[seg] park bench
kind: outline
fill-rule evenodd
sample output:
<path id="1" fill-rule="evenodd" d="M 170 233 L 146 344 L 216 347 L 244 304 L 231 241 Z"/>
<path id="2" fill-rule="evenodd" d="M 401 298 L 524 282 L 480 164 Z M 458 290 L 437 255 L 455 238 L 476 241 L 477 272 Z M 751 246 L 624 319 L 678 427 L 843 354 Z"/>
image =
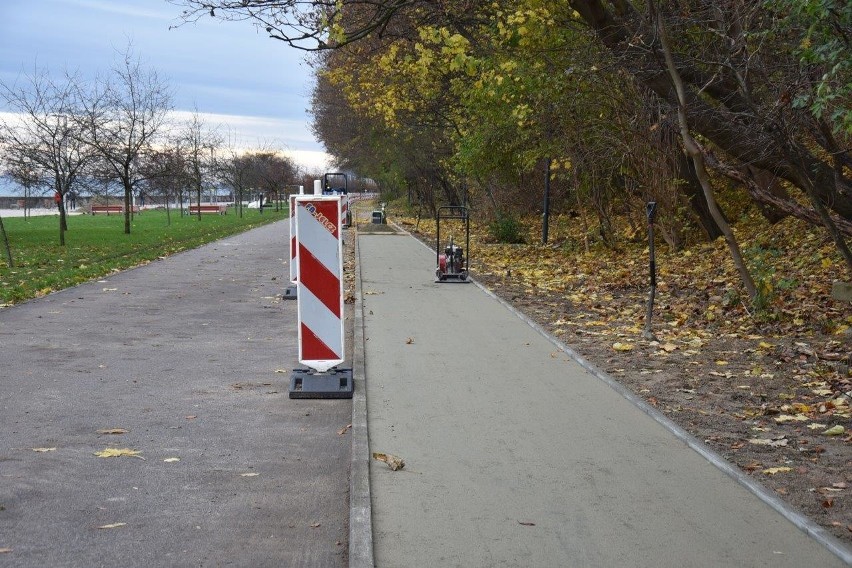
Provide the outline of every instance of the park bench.
<path id="1" fill-rule="evenodd" d="M 223 215 L 227 213 L 227 205 L 221 204 L 203 204 L 201 205 L 189 205 L 188 210 L 189 214 L 203 213 L 214 213 L 218 214 Z"/>
<path id="2" fill-rule="evenodd" d="M 121 205 L 91 205 L 91 214 L 94 215 L 98 213 L 104 213 L 108 214 L 113 213 L 120 214 L 124 212 L 124 207 Z M 138 213 L 141 209 L 137 206 L 133 206 L 133 213 Z"/>

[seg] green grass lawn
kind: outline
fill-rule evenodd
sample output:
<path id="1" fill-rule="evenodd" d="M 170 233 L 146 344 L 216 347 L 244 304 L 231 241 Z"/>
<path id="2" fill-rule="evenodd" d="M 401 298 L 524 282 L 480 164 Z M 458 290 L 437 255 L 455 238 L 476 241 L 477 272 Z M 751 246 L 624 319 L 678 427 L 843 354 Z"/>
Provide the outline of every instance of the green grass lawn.
<path id="1" fill-rule="evenodd" d="M 199 222 L 197 217 L 181 217 L 178 212 L 172 210 L 170 225 L 164 210 L 148 210 L 133 219 L 130 235 L 124 234 L 123 215 L 89 215 L 69 216 L 64 248 L 59 245 L 59 215 L 3 219 L 12 251 L 14 266 L 9 269 L 3 246 L 0 240 L 0 306 L 13 304 L 100 277 L 115 271 L 137 266 L 158 258 L 191 248 L 271 222 L 287 218 L 287 210 L 276 212 L 266 208 L 261 216 L 256 209 L 246 210 L 242 219 L 231 209 L 225 216 L 204 214 Z"/>

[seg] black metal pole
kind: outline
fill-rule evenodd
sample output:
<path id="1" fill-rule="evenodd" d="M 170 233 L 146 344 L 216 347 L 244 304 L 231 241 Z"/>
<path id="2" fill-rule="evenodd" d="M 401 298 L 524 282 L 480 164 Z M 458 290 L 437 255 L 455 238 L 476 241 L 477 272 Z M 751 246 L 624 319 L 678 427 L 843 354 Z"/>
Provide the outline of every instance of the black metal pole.
<path id="1" fill-rule="evenodd" d="M 544 195 L 543 208 L 542 240 L 542 244 L 547 244 L 548 240 L 549 226 L 549 198 L 550 188 L 551 166 L 552 159 L 548 157 L 546 161 L 546 174 Z"/>
<path id="2" fill-rule="evenodd" d="M 657 206 L 656 202 L 648 202 L 646 205 L 646 213 L 648 222 L 649 240 L 649 268 L 650 288 L 645 325 L 643 336 L 649 340 L 655 341 L 656 338 L 651 330 L 651 322 L 656 291 L 656 274 L 654 238 L 654 222 Z"/>

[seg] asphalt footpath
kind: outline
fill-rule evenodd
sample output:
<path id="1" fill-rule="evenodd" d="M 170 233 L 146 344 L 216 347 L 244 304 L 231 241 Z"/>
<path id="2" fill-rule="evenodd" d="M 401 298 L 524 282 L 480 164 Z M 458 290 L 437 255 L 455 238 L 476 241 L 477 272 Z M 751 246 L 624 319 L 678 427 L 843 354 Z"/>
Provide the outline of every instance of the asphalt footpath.
<path id="1" fill-rule="evenodd" d="M 398 234 L 360 234 L 359 245 L 369 452 L 390 453 L 405 460 L 405 468 L 395 471 L 379 460 L 370 460 L 367 469 L 372 523 L 363 533 L 372 540 L 372 557 L 362 556 L 360 566 L 374 563 L 381 568 L 423 566 L 458 567 L 758 567 L 843 566 L 852 561 L 850 549 L 792 511 L 757 484 L 681 430 L 475 284 L 434 283 L 435 254 L 409 235 Z"/>
<path id="2" fill-rule="evenodd" d="M 281 299 L 287 273 L 288 223 L 279 222 L 196 249 L 0 311 L 0 567 L 307 566 L 346 566 L 348 562 L 351 401 L 288 399 L 289 371 L 297 366 L 296 303 Z M 106 449 L 129 450 L 137 455 L 97 457 Z"/>

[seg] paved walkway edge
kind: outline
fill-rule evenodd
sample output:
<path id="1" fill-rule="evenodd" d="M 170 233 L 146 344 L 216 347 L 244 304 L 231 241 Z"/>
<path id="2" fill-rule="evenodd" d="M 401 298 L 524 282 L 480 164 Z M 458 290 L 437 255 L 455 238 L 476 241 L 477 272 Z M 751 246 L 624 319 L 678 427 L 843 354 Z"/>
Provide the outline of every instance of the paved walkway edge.
<path id="1" fill-rule="evenodd" d="M 367 416 L 363 307 L 360 254 L 356 222 L 352 230 L 355 248 L 355 290 L 353 352 L 353 381 L 354 389 L 352 403 L 352 441 L 350 479 L 349 568 L 374 568 L 374 560 L 371 501 L 369 475 L 369 441 Z"/>
<path id="2" fill-rule="evenodd" d="M 474 278 L 468 279 L 486 294 L 498 302 L 588 371 L 652 418 L 720 470 L 744 487 L 810 537 L 821 544 L 841 560 L 852 566 L 852 549 L 837 539 L 816 523 L 796 511 L 762 485 L 748 476 L 735 466 L 671 420 L 658 410 L 588 361 L 575 351 L 550 334 L 538 324 L 509 303 L 486 288 Z M 394 224 L 397 229 L 409 236 L 431 251 L 430 247 L 399 226 Z"/>

